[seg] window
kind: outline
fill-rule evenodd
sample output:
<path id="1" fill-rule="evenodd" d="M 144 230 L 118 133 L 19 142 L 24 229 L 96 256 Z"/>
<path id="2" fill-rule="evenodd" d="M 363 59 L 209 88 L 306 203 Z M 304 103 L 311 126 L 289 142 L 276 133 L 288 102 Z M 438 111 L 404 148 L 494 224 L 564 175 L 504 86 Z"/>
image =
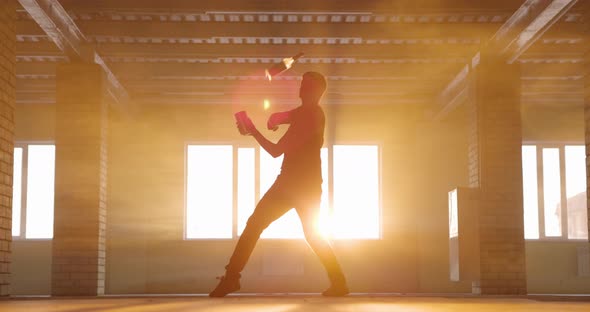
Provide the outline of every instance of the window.
<path id="1" fill-rule="evenodd" d="M 30 145 L 16 146 L 14 150 L 13 173 L 13 201 L 12 218 L 13 222 L 12 233 L 15 238 L 38 239 L 51 239 L 53 235 L 54 199 L 55 155 L 55 145 L 28 144 Z"/>
<path id="2" fill-rule="evenodd" d="M 187 214 L 186 213 L 187 226 L 186 231 L 187 237 L 196 238 L 232 238 L 233 182 L 233 164 L 232 159 L 233 147 L 228 145 L 206 146 L 193 145 L 188 147 L 187 156 Z"/>
<path id="3" fill-rule="evenodd" d="M 12 213 L 12 236 L 21 236 L 21 226 L 22 204 L 22 183 L 23 151 L 23 147 L 14 148 L 13 165 L 13 190 Z"/>
<path id="4" fill-rule="evenodd" d="M 523 173 L 523 191 L 525 239 L 588 239 L 586 198 L 586 162 L 585 147 L 581 145 L 526 145 L 522 147 Z"/>
<path id="5" fill-rule="evenodd" d="M 545 221 L 544 224 L 545 236 L 550 237 L 557 237 L 561 236 L 561 192 L 560 169 L 559 148 L 543 148 L 542 152 L 543 166 L 542 174 L 543 180 L 543 195 L 544 217 Z"/>
<path id="6" fill-rule="evenodd" d="M 234 147 L 230 145 L 187 145 L 186 239 L 231 238 L 241 235 L 257 202 L 271 186 L 280 171 L 282 157 L 273 158 L 261 148 L 241 147 Z M 323 234 L 335 238 L 351 238 L 376 239 L 380 237 L 380 203 L 379 152 L 378 145 L 337 145 L 321 149 L 323 192 L 320 207 L 320 219 L 318 223 Z M 300 221 L 295 211 L 291 210 L 282 217 L 273 223 L 262 233 L 261 238 L 304 238 Z M 333 175 L 329 175 L 331 162 Z"/>
<path id="7" fill-rule="evenodd" d="M 523 146 L 522 150 L 523 168 L 523 198 L 525 239 L 539 239 L 539 221 L 538 188 L 537 184 L 538 179 L 537 174 L 537 150 L 536 146 Z"/>
<path id="8" fill-rule="evenodd" d="M 586 182 L 586 154 L 584 146 L 565 146 L 565 175 L 566 185 L 568 238 L 573 239 L 588 239 L 587 199 L 586 192 L 587 187 Z"/>
<path id="9" fill-rule="evenodd" d="M 334 172 L 333 180 L 334 194 L 333 226 L 335 238 L 378 238 L 380 229 L 379 224 L 379 216 L 380 212 L 379 205 L 379 167 L 377 146 L 362 146 L 347 145 L 343 146 L 334 146 L 333 168 Z"/>

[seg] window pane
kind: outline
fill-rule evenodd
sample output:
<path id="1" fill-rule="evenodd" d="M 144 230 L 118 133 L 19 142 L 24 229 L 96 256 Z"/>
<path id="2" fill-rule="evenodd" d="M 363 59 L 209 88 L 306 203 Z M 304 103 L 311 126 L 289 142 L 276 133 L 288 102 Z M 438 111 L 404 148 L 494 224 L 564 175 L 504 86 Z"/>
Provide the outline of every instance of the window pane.
<path id="1" fill-rule="evenodd" d="M 586 163 L 585 146 L 565 146 L 566 185 L 568 229 L 568 238 L 575 239 L 588 239 L 587 213 L 586 180 Z"/>
<path id="2" fill-rule="evenodd" d="M 232 238 L 233 179 L 233 154 L 232 146 L 220 145 L 201 146 L 195 145 L 189 145 L 187 155 L 187 225 L 186 232 L 187 238 Z"/>
<path id="3" fill-rule="evenodd" d="M 329 190 L 328 157 L 328 149 L 322 147 L 320 157 L 321 157 L 322 175 L 322 193 L 320 207 L 320 214 L 318 224 L 320 233 L 325 237 L 329 237 L 332 235 L 333 227 L 329 217 L 330 216 L 329 201 Z"/>
<path id="4" fill-rule="evenodd" d="M 450 191 L 448 195 L 449 217 L 449 238 L 458 237 L 458 198 L 457 189 L 453 189 L 455 190 Z"/>
<path id="5" fill-rule="evenodd" d="M 543 160 L 544 206 L 545 228 L 545 235 L 548 237 L 554 237 L 561 236 L 561 188 L 560 171 L 559 148 L 543 148 Z"/>
<path id="6" fill-rule="evenodd" d="M 294 209 L 291 209 L 284 215 L 273 223 L 262 233 L 261 238 L 303 238 L 303 232 L 300 221 Z M 270 187 L 280 172 L 283 156 L 274 158 L 261 148 L 260 150 L 260 196 L 262 197 Z"/>
<path id="7" fill-rule="evenodd" d="M 525 239 L 539 239 L 538 194 L 538 186 L 537 163 L 537 150 L 536 146 L 523 146 L 522 149 L 523 184 L 523 195 L 524 217 L 524 221 Z"/>
<path id="8" fill-rule="evenodd" d="M 379 159 L 377 146 L 341 146 L 334 146 L 333 166 L 334 206 L 333 216 L 334 228 L 334 238 L 379 238 L 380 233 L 379 184 Z"/>
<path id="9" fill-rule="evenodd" d="M 12 217 L 12 236 L 20 236 L 21 226 L 21 217 L 22 195 L 22 168 L 23 148 L 14 148 L 13 173 L 13 182 Z"/>
<path id="10" fill-rule="evenodd" d="M 238 182 L 237 199 L 238 205 L 237 209 L 238 217 L 238 235 L 241 235 L 246 225 L 248 219 L 255 207 L 255 148 L 238 148 Z"/>
<path id="11" fill-rule="evenodd" d="M 54 203 L 54 187 L 55 165 L 55 145 L 29 145 L 28 150 L 27 186 L 26 203 L 26 238 L 40 239 L 53 237 Z"/>

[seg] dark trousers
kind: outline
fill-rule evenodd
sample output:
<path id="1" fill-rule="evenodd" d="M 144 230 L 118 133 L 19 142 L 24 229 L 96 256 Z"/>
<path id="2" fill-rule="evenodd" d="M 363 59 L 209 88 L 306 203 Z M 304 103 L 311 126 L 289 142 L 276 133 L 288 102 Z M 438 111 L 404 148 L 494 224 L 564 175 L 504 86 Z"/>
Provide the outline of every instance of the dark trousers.
<path id="1" fill-rule="evenodd" d="M 307 181 L 295 181 L 279 176 L 275 182 L 259 202 L 251 215 L 243 232 L 226 267 L 227 275 L 238 275 L 243 270 L 262 232 L 272 223 L 294 207 L 301 221 L 306 241 L 318 257 L 326 270 L 330 281 L 334 284 L 344 283 L 345 279 L 340 266 L 328 240 L 319 233 L 317 225 L 320 210 L 321 188 L 321 183 L 304 183 Z"/>

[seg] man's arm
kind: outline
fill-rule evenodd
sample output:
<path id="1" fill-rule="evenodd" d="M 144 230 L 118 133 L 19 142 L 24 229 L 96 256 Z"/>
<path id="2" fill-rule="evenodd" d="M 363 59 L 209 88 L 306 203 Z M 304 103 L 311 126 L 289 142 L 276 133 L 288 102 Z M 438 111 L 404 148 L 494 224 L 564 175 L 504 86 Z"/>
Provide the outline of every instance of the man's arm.
<path id="1" fill-rule="evenodd" d="M 314 134 L 319 126 L 323 127 L 323 116 L 319 119 L 314 118 L 314 116 L 309 116 L 310 118 L 305 119 L 306 123 L 294 127 L 292 124 L 280 140 L 276 144 L 270 141 L 261 134 L 249 118 L 245 122 L 245 126 L 249 134 L 253 136 L 263 149 L 269 153 L 274 158 L 278 157 L 288 151 L 295 150 L 307 142 Z M 289 116 L 289 123 L 293 122 L 291 116 Z"/>
<path id="2" fill-rule="evenodd" d="M 253 123 L 251 119 L 246 117 L 243 121 L 243 125 L 245 128 L 248 135 L 252 135 L 264 150 L 268 152 L 272 157 L 276 158 L 283 154 L 283 152 L 278 144 L 272 142 L 267 139 L 261 134 Z"/>
<path id="3" fill-rule="evenodd" d="M 265 151 L 271 155 L 274 158 L 281 156 L 284 152 L 279 144 L 276 144 L 272 142 L 267 139 L 254 127 L 251 130 L 251 134 Z"/>
<path id="4" fill-rule="evenodd" d="M 267 128 L 270 130 L 276 131 L 277 130 L 279 125 L 286 124 L 290 124 L 291 122 L 291 115 L 294 110 L 289 111 L 281 112 L 274 113 L 270 116 L 267 122 Z"/>

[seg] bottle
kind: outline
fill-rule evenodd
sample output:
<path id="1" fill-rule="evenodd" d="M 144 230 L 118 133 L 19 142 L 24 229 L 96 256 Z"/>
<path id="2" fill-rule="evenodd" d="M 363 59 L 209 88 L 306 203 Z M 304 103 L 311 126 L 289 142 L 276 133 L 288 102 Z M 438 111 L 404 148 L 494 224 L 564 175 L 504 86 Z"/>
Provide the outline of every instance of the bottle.
<path id="1" fill-rule="evenodd" d="M 265 70 L 265 75 L 268 80 L 271 81 L 273 77 L 278 75 L 282 73 L 292 67 L 293 63 L 298 59 L 304 55 L 304 54 L 305 53 L 301 52 L 292 57 L 286 58 L 285 58 L 280 62 Z"/>
<path id="2" fill-rule="evenodd" d="M 246 119 L 248 119 L 248 117 L 246 111 L 241 111 L 234 114 L 237 126 L 240 133 L 240 134 L 244 135 L 248 135 L 250 134 L 246 128 L 244 124 Z"/>

